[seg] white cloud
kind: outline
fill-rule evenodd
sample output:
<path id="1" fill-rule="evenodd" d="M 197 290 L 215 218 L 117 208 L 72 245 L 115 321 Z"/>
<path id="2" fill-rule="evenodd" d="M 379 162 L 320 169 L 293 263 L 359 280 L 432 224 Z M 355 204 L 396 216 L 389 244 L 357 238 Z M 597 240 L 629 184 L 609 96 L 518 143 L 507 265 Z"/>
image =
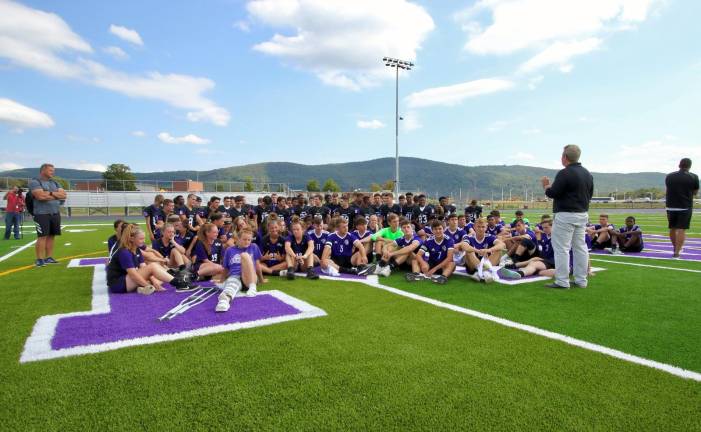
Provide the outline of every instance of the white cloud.
<path id="1" fill-rule="evenodd" d="M 406 99 L 410 108 L 416 108 L 440 105 L 445 106 L 451 106 L 459 104 L 465 99 L 485 94 L 493 93 L 507 90 L 513 87 L 514 83 L 509 80 L 497 78 L 486 78 L 448 86 L 431 88 L 410 94 Z"/>
<path id="2" fill-rule="evenodd" d="M 538 86 L 544 80 L 544 76 L 543 75 L 539 75 L 533 77 L 529 79 L 528 86 L 529 90 L 535 90 Z"/>
<path id="3" fill-rule="evenodd" d="M 53 127 L 55 123 L 51 117 L 47 114 L 6 98 L 0 98 L 0 122 L 8 125 L 14 128 L 16 132 L 20 132 L 27 128 L 46 128 Z"/>
<path id="4" fill-rule="evenodd" d="M 123 50 L 119 47 L 115 46 L 110 46 L 103 48 L 104 52 L 110 55 L 114 58 L 118 60 L 125 60 L 129 58 L 128 54 Z"/>
<path id="5" fill-rule="evenodd" d="M 376 119 L 371 120 L 363 121 L 365 120 L 359 120 L 357 123 L 357 127 L 363 129 L 377 129 L 385 127 L 386 125 L 380 121 Z"/>
<path id="6" fill-rule="evenodd" d="M 468 51 L 479 54 L 507 54 L 529 48 L 542 48 L 554 41 L 569 40 L 592 36 L 607 31 L 634 28 L 635 24 L 646 20 L 655 4 L 663 3 L 659 0 L 480 0 L 471 7 L 457 14 L 456 19 L 468 33 L 468 40 L 465 47 Z M 485 27 L 478 22 L 485 15 L 491 16 L 491 23 Z"/>
<path id="7" fill-rule="evenodd" d="M 569 62 L 573 57 L 591 52 L 598 49 L 601 45 L 602 39 L 592 37 L 579 41 L 563 42 L 557 41 L 521 65 L 519 71 L 527 73 L 533 72 L 547 66 L 558 65 L 563 73 L 569 73 L 573 66 Z"/>
<path id="8" fill-rule="evenodd" d="M 224 126 L 229 123 L 230 116 L 227 110 L 218 106 L 212 101 L 202 96 L 203 93 L 213 88 L 215 84 L 209 79 L 177 74 L 162 74 L 158 72 L 151 72 L 144 76 L 131 75 L 110 69 L 99 63 L 83 59 L 81 63 L 91 73 L 93 85 L 111 90 L 136 98 L 143 98 L 164 101 L 173 106 L 185 109 L 195 109 L 187 113 L 187 119 L 194 122 L 207 121 L 219 126 Z"/>
<path id="9" fill-rule="evenodd" d="M 109 29 L 109 32 L 123 40 L 131 43 L 136 45 L 143 46 L 143 41 L 139 33 L 132 29 L 129 29 L 125 27 L 112 24 Z"/>
<path id="10" fill-rule="evenodd" d="M 532 161 L 536 159 L 536 157 L 532 154 L 524 152 L 517 152 L 515 155 L 509 156 L 510 161 L 511 160 L 518 161 Z"/>
<path id="11" fill-rule="evenodd" d="M 355 91 L 378 84 L 381 80 L 391 78 L 394 74 L 380 61 L 384 55 L 413 61 L 421 45 L 434 26 L 433 20 L 423 7 L 405 0 L 384 0 L 379 2 L 372 0 L 254 0 L 248 2 L 247 9 L 252 19 L 289 34 L 276 33 L 268 40 L 255 45 L 254 49 L 263 53 L 280 58 L 293 66 L 310 71 L 326 84 Z"/>
<path id="12" fill-rule="evenodd" d="M 21 4 L 8 1 L 0 1 L 0 57 L 9 58 L 13 64 L 31 68 L 55 77 L 79 77 L 83 74 L 81 68 L 74 64 L 63 60 L 56 54 L 62 52 L 74 52 L 88 54 L 92 52 L 91 46 L 79 36 L 73 32 L 67 24 L 57 15 L 30 8 Z"/>
<path id="13" fill-rule="evenodd" d="M 486 129 L 488 132 L 493 133 L 498 132 L 504 129 L 504 127 L 508 125 L 510 123 L 506 121 L 499 120 L 499 121 L 492 122 Z"/>
<path id="14" fill-rule="evenodd" d="M 676 139 L 668 139 L 664 138 L 651 140 L 637 145 L 624 144 L 617 147 L 613 146 L 608 153 L 608 158 L 597 158 L 593 155 L 586 158 L 589 162 L 584 163 L 591 171 L 602 172 L 620 172 L 624 173 L 639 172 L 671 172 L 677 170 L 679 161 L 685 157 L 691 158 L 693 162 L 701 160 L 701 145 L 697 143 L 677 143 Z M 625 157 L 625 164 L 619 163 Z"/>
<path id="15" fill-rule="evenodd" d="M 137 137 L 145 137 L 146 135 L 145 131 L 137 130 L 132 132 L 131 131 L 131 135 Z"/>
<path id="16" fill-rule="evenodd" d="M 524 131 L 523 129 L 522 134 L 527 135 L 531 135 L 540 134 L 542 131 L 540 129 L 536 128 L 530 128 L 525 130 Z"/>
<path id="17" fill-rule="evenodd" d="M 0 171 L 6 171 L 24 168 L 20 165 L 12 162 L 2 162 L 4 163 L 0 163 Z"/>
<path id="18" fill-rule="evenodd" d="M 80 161 L 77 163 L 70 163 L 66 164 L 66 167 L 69 168 L 82 170 L 95 171 L 103 172 L 107 170 L 107 168 L 105 165 L 98 163 L 92 163 L 84 161 Z"/>
<path id="19" fill-rule="evenodd" d="M 206 144 L 211 141 L 193 134 L 190 134 L 179 137 L 173 136 L 166 132 L 160 132 L 157 136 L 162 142 L 170 144 L 189 144 L 202 145 Z"/>
<path id="20" fill-rule="evenodd" d="M 34 9 L 9 1 L 0 1 L 0 58 L 8 59 L 11 64 L 33 69 L 53 77 L 76 79 L 84 83 L 107 89 L 136 98 L 157 100 L 188 111 L 185 116 L 191 121 L 205 121 L 222 126 L 228 124 L 230 116 L 228 111 L 202 95 L 214 87 L 214 82 L 208 79 L 186 75 L 151 72 L 144 74 L 130 74 L 111 69 L 97 62 L 81 57 L 83 55 L 90 55 L 93 51 L 90 45 L 71 30 L 59 15 Z"/>
<path id="21" fill-rule="evenodd" d="M 400 121 L 401 125 L 403 131 L 408 132 L 413 131 L 419 129 L 423 127 L 422 123 L 420 121 L 418 112 L 414 111 L 410 111 L 401 117 L 404 119 Z"/>
<path id="22" fill-rule="evenodd" d="M 243 20 L 240 20 L 233 23 L 232 26 L 237 29 L 241 31 L 246 33 L 250 32 L 250 26 L 248 22 Z"/>

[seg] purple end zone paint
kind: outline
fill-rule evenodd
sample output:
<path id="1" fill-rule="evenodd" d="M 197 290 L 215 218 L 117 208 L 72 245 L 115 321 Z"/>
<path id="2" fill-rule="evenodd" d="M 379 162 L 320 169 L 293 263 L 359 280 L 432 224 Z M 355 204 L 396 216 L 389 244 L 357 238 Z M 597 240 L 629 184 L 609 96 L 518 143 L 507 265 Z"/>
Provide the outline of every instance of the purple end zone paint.
<path id="1" fill-rule="evenodd" d="M 214 309 L 218 299 L 216 294 L 200 304 L 169 321 L 158 322 L 158 318 L 177 305 L 183 299 L 189 296 L 193 292 L 177 293 L 171 289 L 165 292 L 158 292 L 146 297 L 135 293 L 121 294 L 109 294 L 111 313 L 86 316 L 64 317 L 58 323 L 50 346 L 55 350 L 78 346 L 99 344 L 143 337 L 169 334 L 226 324 L 249 322 L 264 319 L 299 314 L 299 310 L 264 292 L 255 297 L 238 297 L 232 302 L 231 309 L 225 313 L 216 313 Z"/>
<path id="2" fill-rule="evenodd" d="M 100 258 L 90 258 L 80 259 L 79 264 L 79 266 L 89 266 L 103 264 L 107 264 L 108 260 L 108 258 L 102 257 Z"/>

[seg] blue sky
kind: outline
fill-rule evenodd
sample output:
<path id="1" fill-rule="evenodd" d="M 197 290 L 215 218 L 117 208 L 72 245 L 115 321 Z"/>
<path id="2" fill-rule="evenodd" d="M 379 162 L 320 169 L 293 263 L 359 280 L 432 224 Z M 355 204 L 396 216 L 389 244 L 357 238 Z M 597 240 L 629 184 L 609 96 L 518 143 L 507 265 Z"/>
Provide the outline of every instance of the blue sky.
<path id="1" fill-rule="evenodd" d="M 600 0 L 367 1 L 305 0 L 96 2 L 0 1 L 0 169 L 35 166 L 46 160 L 63 167 L 97 169 L 111 163 L 125 163 L 136 171 L 207 169 L 267 161 L 286 161 L 313 164 L 364 160 L 394 155 L 394 74 L 380 62 L 384 55 L 415 61 L 413 71 L 400 73 L 400 154 L 468 165 L 509 164 L 558 167 L 560 147 L 571 142 L 583 147 L 583 162 L 594 170 L 611 172 L 672 171 L 681 156 L 701 160 L 701 31 L 696 21 L 701 12 L 701 2 L 686 0 Z"/>

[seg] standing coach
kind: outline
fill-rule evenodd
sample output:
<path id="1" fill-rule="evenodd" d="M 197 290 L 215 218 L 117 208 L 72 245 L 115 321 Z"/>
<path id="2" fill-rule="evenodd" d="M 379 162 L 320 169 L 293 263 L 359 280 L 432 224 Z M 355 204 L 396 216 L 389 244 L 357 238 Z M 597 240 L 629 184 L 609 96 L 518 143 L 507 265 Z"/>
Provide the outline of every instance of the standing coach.
<path id="1" fill-rule="evenodd" d="M 553 206 L 554 220 L 551 239 L 554 252 L 555 264 L 555 282 L 545 286 L 551 288 L 568 289 L 570 285 L 569 275 L 570 263 L 570 249 L 573 253 L 573 270 L 575 286 L 583 288 L 587 287 L 588 259 L 588 250 L 585 241 L 585 230 L 588 219 L 589 203 L 593 194 L 593 177 L 579 162 L 581 151 L 577 145 L 566 145 L 562 153 L 561 162 L 565 168 L 558 172 L 552 184 L 546 176 L 541 179 L 546 196 L 553 199 Z"/>
<path id="2" fill-rule="evenodd" d="M 685 239 L 686 230 L 689 228 L 693 210 L 693 198 L 699 190 L 699 180 L 697 175 L 689 172 L 692 162 L 687 158 L 683 158 L 679 164 L 679 171 L 668 174 L 665 179 L 666 189 L 666 209 L 670 232 L 670 239 L 674 248 L 673 257 L 679 258 Z"/>
<path id="3" fill-rule="evenodd" d="M 33 199 L 33 214 L 37 235 L 37 239 L 35 247 L 36 259 L 35 265 L 40 268 L 46 264 L 56 264 L 57 262 L 53 257 L 54 236 L 61 234 L 61 228 L 60 209 L 61 201 L 66 199 L 66 192 L 58 184 L 55 180 L 52 180 L 55 170 L 53 165 L 45 163 L 41 165 L 39 177 L 31 180 L 28 187 Z"/>

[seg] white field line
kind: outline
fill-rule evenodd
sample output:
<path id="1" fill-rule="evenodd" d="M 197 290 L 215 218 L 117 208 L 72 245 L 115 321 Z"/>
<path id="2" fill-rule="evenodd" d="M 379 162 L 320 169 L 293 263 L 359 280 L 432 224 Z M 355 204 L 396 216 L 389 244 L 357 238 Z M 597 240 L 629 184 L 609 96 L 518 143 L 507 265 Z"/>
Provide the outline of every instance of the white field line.
<path id="1" fill-rule="evenodd" d="M 692 263 L 701 263 L 698 259 L 678 258 L 673 258 L 670 256 L 662 256 L 656 257 L 658 256 L 653 257 L 649 256 L 638 256 L 626 254 L 625 253 L 622 255 L 618 255 L 624 258 L 636 259 L 645 260 L 654 260 L 677 261 L 682 261 Z M 613 256 L 609 254 L 590 253 L 590 257 L 603 256 L 601 257 Z M 617 263 L 619 261 L 611 261 Z"/>
<path id="2" fill-rule="evenodd" d="M 649 264 L 634 263 L 621 261 L 608 260 L 595 258 L 591 258 L 591 261 L 603 262 L 617 264 L 634 266 L 641 267 L 669 270 L 686 272 L 697 273 L 701 273 L 701 270 L 688 269 L 672 267 L 651 265 Z M 660 259 L 658 258 L 651 258 L 654 259 Z"/>
<path id="3" fill-rule="evenodd" d="M 701 382 L 701 373 L 688 370 L 671 365 L 647 359 L 610 348 L 532 326 L 519 323 L 474 310 L 454 305 L 394 288 L 386 286 L 369 278 L 365 281 L 360 281 L 366 284 L 398 295 L 477 318 L 493 322 L 508 327 L 513 328 L 582 348 L 636 364 L 660 370 L 682 378 Z"/>
<path id="4" fill-rule="evenodd" d="M 37 240 L 36 239 L 28 243 L 1 257 L 0 258 L 0 262 L 4 261 L 19 253 L 35 244 Z"/>

